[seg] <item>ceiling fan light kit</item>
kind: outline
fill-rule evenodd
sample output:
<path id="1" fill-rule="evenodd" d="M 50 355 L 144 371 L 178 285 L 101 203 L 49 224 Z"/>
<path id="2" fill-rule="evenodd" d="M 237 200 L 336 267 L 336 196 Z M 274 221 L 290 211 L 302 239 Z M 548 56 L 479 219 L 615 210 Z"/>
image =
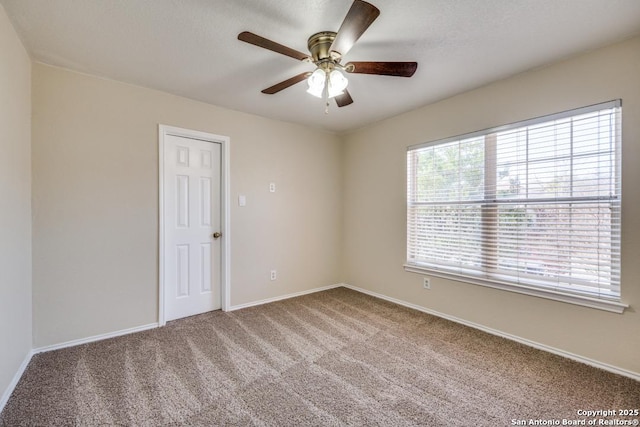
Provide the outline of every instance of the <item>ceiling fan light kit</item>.
<path id="1" fill-rule="evenodd" d="M 348 84 L 347 78 L 343 76 L 341 72 L 335 69 L 330 72 L 321 68 L 317 68 L 307 80 L 309 88 L 308 88 L 307 92 L 312 95 L 319 98 L 333 98 L 339 95 L 343 94 Z"/>
<path id="2" fill-rule="evenodd" d="M 342 66 L 340 62 L 360 37 L 379 15 L 380 11 L 374 6 L 367 2 L 360 0 L 355 0 L 348 12 L 338 32 L 324 31 L 313 34 L 308 40 L 307 44 L 310 56 L 252 33 L 245 31 L 238 35 L 239 40 L 288 56 L 301 61 L 313 63 L 317 68 L 312 72 L 304 72 L 261 91 L 266 94 L 274 94 L 293 85 L 302 81 L 307 80 L 308 87 L 307 92 L 315 97 L 328 99 L 333 97 L 340 108 L 354 102 L 347 90 L 348 80 L 343 73 L 370 74 L 403 77 L 410 77 L 416 72 L 417 62 L 350 62 Z"/>

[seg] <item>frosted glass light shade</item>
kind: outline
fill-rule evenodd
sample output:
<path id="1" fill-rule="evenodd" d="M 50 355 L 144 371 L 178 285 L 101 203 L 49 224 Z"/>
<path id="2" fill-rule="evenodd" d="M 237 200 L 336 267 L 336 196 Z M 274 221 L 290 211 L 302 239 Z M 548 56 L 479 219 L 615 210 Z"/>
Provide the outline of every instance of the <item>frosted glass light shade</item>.
<path id="1" fill-rule="evenodd" d="M 322 98 L 324 90 L 326 79 L 327 81 L 327 75 L 325 71 L 318 68 L 309 77 L 307 81 L 309 87 L 307 91 L 310 94 L 319 98 Z"/>
<path id="2" fill-rule="evenodd" d="M 343 93 L 346 88 L 348 84 L 347 78 L 338 70 L 334 70 L 329 74 L 328 85 L 328 94 L 329 98 L 334 97 Z"/>

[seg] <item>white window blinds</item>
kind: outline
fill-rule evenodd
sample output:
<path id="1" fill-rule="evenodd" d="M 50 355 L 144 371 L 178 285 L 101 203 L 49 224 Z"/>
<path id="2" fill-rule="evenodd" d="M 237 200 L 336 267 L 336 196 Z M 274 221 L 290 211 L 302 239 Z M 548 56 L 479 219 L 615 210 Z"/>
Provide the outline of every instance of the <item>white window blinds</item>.
<path id="1" fill-rule="evenodd" d="M 475 278 L 490 283 L 505 283 L 517 286 L 620 301 L 620 139 L 621 101 L 596 105 L 445 140 L 409 147 L 407 158 L 408 193 L 407 222 L 407 266 L 453 277 Z"/>

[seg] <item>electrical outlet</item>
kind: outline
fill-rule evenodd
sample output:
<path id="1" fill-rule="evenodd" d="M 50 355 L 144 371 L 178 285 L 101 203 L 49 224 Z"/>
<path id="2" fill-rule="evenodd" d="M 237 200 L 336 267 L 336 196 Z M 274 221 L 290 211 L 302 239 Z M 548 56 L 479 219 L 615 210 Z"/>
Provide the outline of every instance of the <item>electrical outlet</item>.
<path id="1" fill-rule="evenodd" d="M 423 288 L 426 289 L 431 289 L 430 282 L 430 278 L 425 278 L 427 277 L 423 278 Z"/>
<path id="2" fill-rule="evenodd" d="M 277 279 L 277 271 L 275 270 L 271 270 L 270 275 L 270 280 L 274 281 L 275 280 Z"/>
<path id="3" fill-rule="evenodd" d="M 274 192 L 276 191 L 276 184 L 273 182 L 272 181 L 269 185 L 269 191 L 273 193 Z"/>

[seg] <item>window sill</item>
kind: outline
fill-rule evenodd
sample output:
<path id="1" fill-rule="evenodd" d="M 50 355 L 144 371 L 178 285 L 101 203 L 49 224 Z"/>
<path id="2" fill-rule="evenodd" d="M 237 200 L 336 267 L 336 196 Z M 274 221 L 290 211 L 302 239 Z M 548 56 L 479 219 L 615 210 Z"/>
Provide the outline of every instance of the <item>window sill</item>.
<path id="1" fill-rule="evenodd" d="M 620 314 L 629 306 L 620 302 L 595 298 L 546 289 L 529 287 L 525 285 L 521 285 L 511 284 L 446 272 L 430 268 L 413 265 L 405 264 L 404 269 L 408 272 L 422 274 L 479 285 L 496 289 L 504 290 L 547 299 L 588 307 Z"/>

